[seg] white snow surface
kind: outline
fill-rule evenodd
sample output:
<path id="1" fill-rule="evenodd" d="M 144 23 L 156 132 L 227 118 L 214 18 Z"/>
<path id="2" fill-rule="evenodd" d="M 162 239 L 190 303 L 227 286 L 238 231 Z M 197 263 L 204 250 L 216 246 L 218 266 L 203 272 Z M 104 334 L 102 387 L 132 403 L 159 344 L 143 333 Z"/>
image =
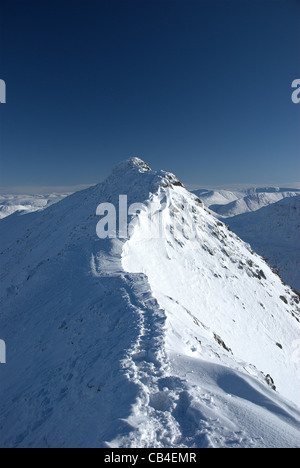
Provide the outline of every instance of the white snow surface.
<path id="1" fill-rule="evenodd" d="M 134 158 L 117 167 L 104 183 L 75 194 L 41 212 L 21 216 L 16 213 L 0 221 L 0 336 L 7 344 L 7 365 L 0 365 L 0 447 L 300 447 L 299 359 L 295 358 L 295 344 L 299 338 L 299 298 L 272 271 L 262 258 L 200 205 L 196 196 L 181 186 L 172 174 L 152 171 L 140 159 Z M 96 208 L 101 201 L 117 204 L 119 194 L 128 194 L 129 203 L 144 202 L 146 208 L 133 219 L 130 240 L 98 239 L 96 235 Z M 182 222 L 182 206 L 189 203 L 193 214 L 190 220 L 198 234 L 196 240 L 178 228 Z M 155 232 L 160 221 L 165 238 L 150 237 L 149 230 Z M 156 204 L 158 211 L 149 221 L 150 202 Z M 162 214 L 160 210 L 162 203 L 166 204 Z"/>

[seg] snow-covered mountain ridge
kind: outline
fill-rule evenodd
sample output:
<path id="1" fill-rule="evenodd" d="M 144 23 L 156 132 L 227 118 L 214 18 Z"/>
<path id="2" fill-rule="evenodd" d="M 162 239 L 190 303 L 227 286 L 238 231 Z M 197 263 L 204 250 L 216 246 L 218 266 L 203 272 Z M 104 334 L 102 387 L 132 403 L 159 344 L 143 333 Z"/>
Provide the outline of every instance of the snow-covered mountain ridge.
<path id="1" fill-rule="evenodd" d="M 299 334 L 299 298 L 271 270 L 265 262 L 223 224 L 202 207 L 197 197 L 186 190 L 172 174 L 152 171 L 143 161 L 133 159 L 118 166 L 104 183 L 73 195 L 41 212 L 20 216 L 14 214 L 0 221 L 0 294 L 0 336 L 7 344 L 7 364 L 0 367 L 0 445 L 6 447 L 75 447 L 236 447 L 299 446 L 299 360 L 294 358 Z M 141 202 L 145 207 L 135 219 L 129 239 L 99 239 L 96 234 L 98 204 L 108 202 L 117 206 L 120 194 L 127 195 L 129 204 Z M 150 207 L 152 225 L 160 224 L 165 234 L 155 239 L 148 235 Z M 187 230 L 182 230 L 183 206 L 190 206 L 191 217 L 184 220 Z"/>

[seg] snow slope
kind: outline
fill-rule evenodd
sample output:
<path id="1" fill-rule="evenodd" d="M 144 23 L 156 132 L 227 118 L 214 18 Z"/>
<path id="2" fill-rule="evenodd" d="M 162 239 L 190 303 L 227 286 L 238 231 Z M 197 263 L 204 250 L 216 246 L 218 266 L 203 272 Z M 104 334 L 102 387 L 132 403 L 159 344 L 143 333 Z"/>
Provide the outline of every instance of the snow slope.
<path id="1" fill-rule="evenodd" d="M 248 213 L 231 218 L 227 218 L 226 222 L 241 238 L 250 243 L 257 252 L 265 257 L 270 265 L 279 270 L 280 275 L 284 281 L 292 286 L 298 291 L 300 291 L 300 274 L 299 270 L 300 262 L 300 196 L 296 196 L 291 198 L 287 198 L 281 201 L 261 209 L 253 213 Z"/>
<path id="2" fill-rule="evenodd" d="M 16 213 L 0 221 L 0 336 L 7 344 L 7 365 L 0 365 L 0 447 L 299 447 L 299 360 L 293 358 L 299 333 L 299 299 L 247 245 L 202 207 L 197 197 L 184 189 L 172 174 L 151 171 L 141 160 L 133 159 L 119 165 L 104 183 L 75 194 L 41 212 L 20 216 Z M 100 239 L 96 236 L 96 226 L 99 219 L 95 214 L 99 202 L 110 202 L 117 205 L 119 194 L 128 194 L 129 203 L 144 202 L 145 208 L 132 220 L 130 240 Z M 182 231 L 183 206 L 190 206 L 190 215 L 186 216 L 186 229 Z M 159 226 L 165 234 L 164 238 L 150 235 Z"/>
<path id="3" fill-rule="evenodd" d="M 0 220 L 12 214 L 17 211 L 23 212 L 23 214 L 31 212 L 38 211 L 47 207 L 61 200 L 71 193 L 62 193 L 64 194 L 56 193 L 40 195 L 21 195 L 17 194 L 5 195 L 0 195 Z"/>

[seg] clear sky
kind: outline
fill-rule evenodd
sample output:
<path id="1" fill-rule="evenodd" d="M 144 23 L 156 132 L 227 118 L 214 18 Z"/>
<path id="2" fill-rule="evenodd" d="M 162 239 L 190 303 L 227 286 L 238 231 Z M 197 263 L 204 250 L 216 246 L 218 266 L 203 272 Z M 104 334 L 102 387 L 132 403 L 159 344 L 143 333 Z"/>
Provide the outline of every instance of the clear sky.
<path id="1" fill-rule="evenodd" d="M 174 172 L 183 182 L 202 186 L 234 183 L 275 184 L 300 181 L 300 106 L 291 102 L 291 82 L 300 76 L 300 0 L 37 0 L 0 0 L 0 78 L 7 82 L 7 104 L 0 104 L 0 186 L 61 186 L 96 183 L 101 181 L 119 161 L 134 155 L 143 158 L 154 168 Z"/>

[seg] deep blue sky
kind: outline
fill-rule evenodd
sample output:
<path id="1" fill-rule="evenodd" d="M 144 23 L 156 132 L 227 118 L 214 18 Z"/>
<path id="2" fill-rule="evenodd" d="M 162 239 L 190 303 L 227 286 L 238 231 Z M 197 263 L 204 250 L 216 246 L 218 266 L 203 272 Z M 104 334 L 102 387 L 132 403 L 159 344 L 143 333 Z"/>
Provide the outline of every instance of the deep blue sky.
<path id="1" fill-rule="evenodd" d="M 300 106 L 291 102 L 291 82 L 300 76 L 300 0 L 181 0 L 38 0 L 0 0 L 0 77 L 7 83 L 7 104 L 0 104 L 0 186 L 26 186 L 87 184 L 101 181 L 119 161 L 132 156 L 140 156 L 156 169 L 162 168 L 174 172 L 185 182 L 204 186 L 225 183 L 273 184 L 299 181 L 300 139 Z"/>

